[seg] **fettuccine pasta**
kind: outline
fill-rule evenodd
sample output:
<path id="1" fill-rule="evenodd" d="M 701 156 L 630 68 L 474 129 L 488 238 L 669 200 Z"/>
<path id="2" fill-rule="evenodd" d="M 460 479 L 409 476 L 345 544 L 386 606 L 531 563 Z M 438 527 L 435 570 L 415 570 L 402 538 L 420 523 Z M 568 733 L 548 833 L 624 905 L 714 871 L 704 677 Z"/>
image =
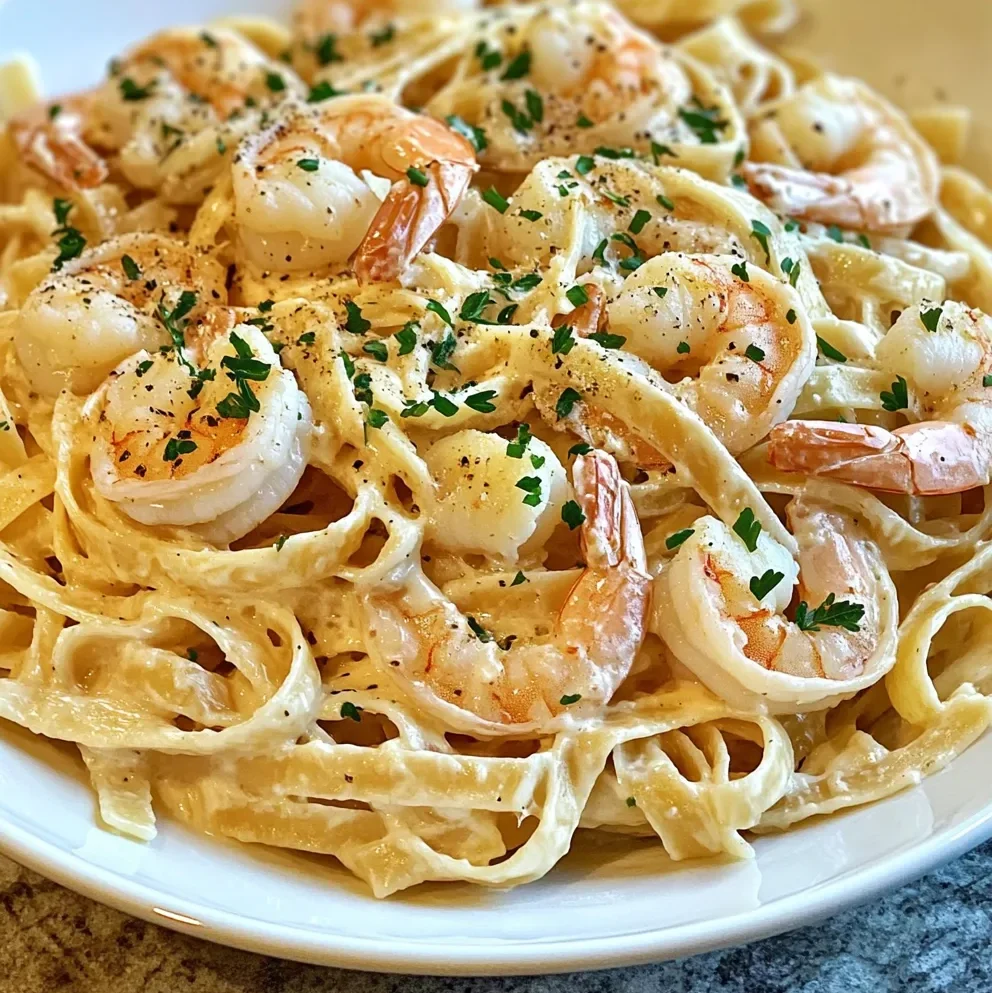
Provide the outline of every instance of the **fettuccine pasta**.
<path id="1" fill-rule="evenodd" d="M 484 6 L 468 0 L 305 0 L 288 25 L 248 18 L 164 30 L 119 54 L 95 87 L 44 101 L 26 62 L 0 67 L 0 718 L 78 746 L 107 829 L 150 842 L 163 815 L 213 835 L 333 856 L 383 897 L 428 880 L 511 887 L 548 874 L 581 829 L 655 837 L 671 858 L 752 857 L 750 837 L 891 795 L 952 762 L 992 721 L 992 318 L 992 192 L 958 167 L 967 133 L 966 111 L 925 108 L 911 118 L 857 80 L 834 76 L 773 42 L 796 14 L 789 0 L 599 0 Z"/>

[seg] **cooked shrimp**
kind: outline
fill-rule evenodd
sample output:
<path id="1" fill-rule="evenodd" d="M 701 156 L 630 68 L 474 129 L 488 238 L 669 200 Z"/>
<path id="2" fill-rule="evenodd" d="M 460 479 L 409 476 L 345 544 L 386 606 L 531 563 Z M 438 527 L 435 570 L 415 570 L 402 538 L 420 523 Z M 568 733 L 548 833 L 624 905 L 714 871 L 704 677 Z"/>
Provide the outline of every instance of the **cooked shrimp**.
<path id="1" fill-rule="evenodd" d="M 206 305 L 226 302 L 225 269 L 213 260 L 196 254 L 179 241 L 156 234 L 131 234 L 111 239 L 55 272 L 31 292 L 13 322 L 14 349 L 31 387 L 45 397 L 55 397 L 63 388 L 79 394 L 93 391 L 116 365 L 140 349 L 154 349 L 171 341 L 160 317 L 174 308 L 183 292 L 194 293 L 196 303 L 187 316 L 196 322 Z"/>
<path id="2" fill-rule="evenodd" d="M 455 114 L 479 129 L 486 139 L 479 156 L 486 167 L 511 172 L 527 170 L 548 156 L 566 155 L 599 145 L 624 146 L 649 154 L 653 142 L 666 145 L 682 143 L 699 144 L 699 137 L 682 115 L 692 103 L 699 84 L 695 67 L 687 68 L 687 58 L 634 26 L 613 8 L 600 2 L 508 7 L 502 21 L 480 20 L 479 40 L 465 50 L 459 70 L 425 104 L 425 110 L 440 119 Z M 714 136 L 740 124 L 713 110 Z M 712 93 L 703 86 L 702 92 L 708 102 Z"/>
<path id="3" fill-rule="evenodd" d="M 688 103 L 692 95 L 691 85 L 685 73 L 658 42 L 629 22 L 615 10 L 594 4 L 574 7 L 541 8 L 528 24 L 520 43 L 531 50 L 531 69 L 528 79 L 540 92 L 552 94 L 570 106 L 562 107 L 563 122 L 574 128 L 577 113 L 583 113 L 595 124 L 608 119 L 647 96 L 661 92 L 676 106 Z"/>
<path id="4" fill-rule="evenodd" d="M 894 377 L 889 409 L 904 409 L 920 421 L 891 431 L 871 425 L 795 420 L 778 426 L 771 434 L 769 453 L 773 466 L 789 471 L 801 471 L 883 491 L 921 495 L 951 494 L 992 482 L 992 320 L 987 315 L 950 300 L 941 306 L 919 305 L 906 309 L 877 347 L 876 363 Z"/>
<path id="5" fill-rule="evenodd" d="M 897 622 L 896 593 L 875 545 L 848 516 L 798 498 L 790 503 L 786 516 L 799 545 L 798 564 L 784 547 L 762 531 L 748 545 L 735 530 L 710 515 L 699 518 L 658 582 L 655 624 L 675 656 L 727 702 L 743 703 L 750 693 L 772 708 L 814 704 L 836 692 L 825 680 L 844 683 L 872 673 L 883 660 L 891 665 L 890 648 Z M 800 601 L 792 621 L 783 616 L 796 591 Z M 768 678 L 769 672 L 794 679 Z"/>
<path id="6" fill-rule="evenodd" d="M 519 444 L 517 454 L 499 434 L 466 429 L 435 441 L 422 456 L 436 484 L 436 502 L 430 514 L 425 538 L 434 545 L 463 554 L 479 553 L 497 561 L 516 563 L 521 553 L 544 545 L 560 521 L 560 511 L 566 499 L 567 481 L 566 473 L 551 447 L 539 439 L 524 435 L 526 442 Z M 518 484 L 525 476 L 532 485 L 526 497 Z"/>
<path id="7" fill-rule="evenodd" d="M 64 189 L 77 190 L 96 187 L 107 179 L 109 172 L 105 160 L 86 143 L 83 137 L 86 119 L 92 99 L 92 94 L 71 97 L 61 101 L 37 105 L 13 118 L 9 124 L 9 133 L 20 158 L 28 165 L 37 170 Z"/>
<path id="8" fill-rule="evenodd" d="M 205 335 L 190 349 L 180 346 L 154 353 L 142 350 L 122 363 L 86 404 L 95 421 L 91 461 L 93 481 L 98 492 L 130 517 L 146 525 L 187 526 L 204 539 L 221 545 L 243 536 L 272 514 L 293 492 L 308 462 L 312 416 L 308 400 L 289 371 L 282 369 L 273 347 L 257 328 L 242 323 L 232 331 Z"/>
<path id="9" fill-rule="evenodd" d="M 649 260 L 627 279 L 605 312 L 610 334 L 623 349 L 639 356 L 673 382 L 670 390 L 701 417 L 734 455 L 747 449 L 765 437 L 772 427 L 789 416 L 815 364 L 815 334 L 793 289 L 754 266 L 742 265 L 737 257 L 667 253 Z M 586 403 L 577 403 L 567 417 L 560 418 L 540 391 L 535 400 L 551 425 L 573 431 L 591 444 L 602 446 L 646 468 L 666 465 L 661 454 L 633 438 L 614 419 Z M 593 296 L 578 310 L 580 335 L 591 318 L 597 297 Z M 557 319 L 571 324 L 569 314 Z"/>
<path id="10" fill-rule="evenodd" d="M 113 74 L 95 96 L 87 122 L 87 140 L 98 147 L 119 152 L 119 167 L 129 181 L 141 188 L 159 190 L 167 199 L 181 203 L 198 203 L 224 167 L 241 136 L 257 130 L 266 113 L 288 97 L 305 95 L 306 88 L 290 67 L 272 60 L 238 33 L 223 29 L 177 28 L 160 32 L 125 54 L 113 67 Z"/>
<path id="11" fill-rule="evenodd" d="M 940 176 L 938 159 L 901 112 L 859 82 L 824 73 L 766 111 L 752 128 L 752 159 L 741 167 L 752 193 L 778 212 L 810 221 L 875 232 L 896 231 L 910 227 L 931 213 L 937 206 Z"/>
<path id="12" fill-rule="evenodd" d="M 318 107 L 295 106 L 270 130 L 244 140 L 234 164 L 235 215 L 243 253 L 256 264 L 280 271 L 317 268 L 345 262 L 354 252 L 353 268 L 361 282 L 394 280 L 426 245 L 454 209 L 467 188 L 476 167 L 471 144 L 438 121 L 407 111 L 381 96 L 362 95 L 331 100 Z"/>
<path id="13" fill-rule="evenodd" d="M 432 18 L 447 14 L 467 13 L 480 7 L 478 0 L 303 0 L 295 7 L 292 22 L 294 36 L 306 46 L 312 49 L 318 47 L 323 39 L 353 32 L 359 28 L 373 24 L 423 18 Z"/>
<path id="14" fill-rule="evenodd" d="M 644 636 L 651 586 L 640 528 L 629 492 L 613 459 L 600 451 L 574 460 L 573 483 L 582 512 L 581 539 L 586 565 L 568 595 L 548 638 L 500 647 L 494 637 L 472 625 L 421 573 L 393 597 L 369 596 L 367 603 L 373 653 L 392 663 L 422 694 L 468 711 L 484 721 L 505 729 L 546 726 L 573 703 L 605 705 L 627 675 Z"/>

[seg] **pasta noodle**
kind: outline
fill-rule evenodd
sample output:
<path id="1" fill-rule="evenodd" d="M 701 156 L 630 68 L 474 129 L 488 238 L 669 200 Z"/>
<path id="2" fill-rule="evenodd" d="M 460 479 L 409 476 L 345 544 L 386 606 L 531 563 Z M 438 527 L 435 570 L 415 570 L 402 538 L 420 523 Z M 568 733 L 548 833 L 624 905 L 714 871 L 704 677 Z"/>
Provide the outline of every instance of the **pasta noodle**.
<path id="1" fill-rule="evenodd" d="M 749 837 L 891 795 L 952 762 L 992 721 L 992 392 L 992 193 L 959 167 L 969 123 L 964 110 L 899 111 L 869 89 L 755 37 L 787 28 L 796 14 L 791 2 L 571 1 L 548 5 L 305 0 L 288 26 L 248 17 L 164 31 L 121 54 L 98 86 L 45 103 L 26 62 L 0 69 L 0 719 L 78 745 L 105 827 L 148 842 L 163 814 L 211 834 L 335 857 L 381 897 L 428 880 L 512 887 L 548 874 L 580 829 L 657 838 L 672 859 L 753 856 Z"/>

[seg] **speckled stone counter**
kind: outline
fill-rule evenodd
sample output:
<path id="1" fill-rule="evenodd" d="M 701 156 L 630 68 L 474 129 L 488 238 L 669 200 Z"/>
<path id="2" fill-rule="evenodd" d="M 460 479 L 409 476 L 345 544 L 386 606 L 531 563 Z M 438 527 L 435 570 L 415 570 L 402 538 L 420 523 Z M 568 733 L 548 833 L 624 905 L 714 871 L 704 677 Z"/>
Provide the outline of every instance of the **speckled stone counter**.
<path id="1" fill-rule="evenodd" d="M 338 993 L 380 993 L 410 989 L 422 993 L 517 993 L 524 990 L 545 993 L 786 993 L 945 993 L 988 993 L 992 988 L 992 843 L 988 844 L 945 868 L 877 902 L 822 923 L 749 946 L 655 966 L 539 978 L 477 979 L 434 979 L 366 974 L 305 966 L 218 947 L 141 922 L 82 898 L 0 857 L 0 993 Z"/>

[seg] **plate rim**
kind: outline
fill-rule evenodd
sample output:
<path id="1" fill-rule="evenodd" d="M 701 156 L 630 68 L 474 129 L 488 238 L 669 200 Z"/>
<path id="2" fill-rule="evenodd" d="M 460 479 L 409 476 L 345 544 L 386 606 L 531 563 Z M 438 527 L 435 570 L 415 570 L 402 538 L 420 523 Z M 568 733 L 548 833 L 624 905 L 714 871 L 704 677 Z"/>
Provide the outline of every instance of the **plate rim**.
<path id="1" fill-rule="evenodd" d="M 134 917 L 194 937 L 250 952 L 316 965 L 395 974 L 449 976 L 502 976 L 551 974 L 639 965 L 686 957 L 754 941 L 817 922 L 897 888 L 962 855 L 992 837 L 992 800 L 958 824 L 946 827 L 899 853 L 881 857 L 855 876 L 834 879 L 724 918 L 645 930 L 623 935 L 548 942 L 518 940 L 448 944 L 407 942 L 397 939 L 364 938 L 304 930 L 293 926 L 250 918 L 172 895 L 95 864 L 14 824 L 0 813 L 0 852 L 22 865 L 82 895 Z M 200 922 L 187 924 L 170 916 L 175 914 Z M 922 789 L 916 786 L 900 795 Z"/>

